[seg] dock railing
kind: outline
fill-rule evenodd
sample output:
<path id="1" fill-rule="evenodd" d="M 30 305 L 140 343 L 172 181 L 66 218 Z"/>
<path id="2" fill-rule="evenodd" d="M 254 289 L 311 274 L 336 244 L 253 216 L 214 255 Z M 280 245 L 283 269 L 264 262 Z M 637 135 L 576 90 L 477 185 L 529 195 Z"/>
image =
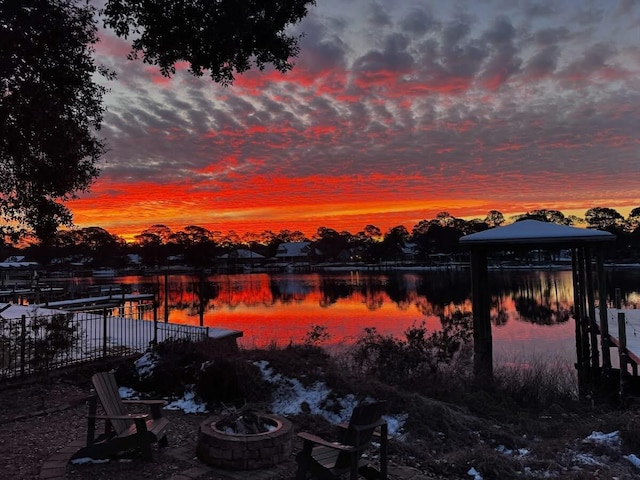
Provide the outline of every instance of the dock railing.
<path id="1" fill-rule="evenodd" d="M 117 356 L 124 356 L 146 351 L 150 345 L 172 338 L 184 338 L 196 341 L 209 337 L 209 328 L 205 327 L 158 322 L 157 317 L 157 307 L 151 303 L 120 306 L 107 306 L 96 310 L 53 313 L 49 310 L 43 315 L 36 309 L 18 318 L 0 318 L 0 379 L 22 376 L 98 359 Z"/>

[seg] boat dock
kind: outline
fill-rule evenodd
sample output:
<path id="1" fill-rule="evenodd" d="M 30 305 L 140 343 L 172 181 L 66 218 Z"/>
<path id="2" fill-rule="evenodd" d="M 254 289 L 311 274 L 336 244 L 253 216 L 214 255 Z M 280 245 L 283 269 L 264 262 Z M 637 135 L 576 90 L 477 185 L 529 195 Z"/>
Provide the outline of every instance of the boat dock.
<path id="1" fill-rule="evenodd" d="M 38 307 L 53 309 L 62 309 L 68 311 L 88 310 L 110 306 L 119 306 L 129 302 L 149 302 L 154 300 L 155 296 L 152 294 L 123 294 L 98 296 L 48 302 L 35 305 Z"/>
<path id="2" fill-rule="evenodd" d="M 611 345 L 618 348 L 619 356 L 621 359 L 620 366 L 624 362 L 631 365 L 633 375 L 637 377 L 637 368 L 640 363 L 640 309 L 629 309 L 607 308 L 607 314 L 608 334 Z"/>

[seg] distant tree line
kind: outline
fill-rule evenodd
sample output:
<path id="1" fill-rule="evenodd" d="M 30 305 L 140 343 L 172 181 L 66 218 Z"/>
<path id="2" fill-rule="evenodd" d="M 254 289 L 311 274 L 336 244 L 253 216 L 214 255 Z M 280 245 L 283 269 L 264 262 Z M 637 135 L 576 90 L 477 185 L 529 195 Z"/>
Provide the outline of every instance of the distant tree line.
<path id="1" fill-rule="evenodd" d="M 138 234 L 132 243 L 99 227 L 91 227 L 58 231 L 50 244 L 45 246 L 34 240 L 32 245 L 20 248 L 11 244 L 3 244 L 5 257 L 19 252 L 45 264 L 67 259 L 74 259 L 94 267 L 125 267 L 130 258 L 129 254 L 134 254 L 147 266 L 164 266 L 173 258 L 179 258 L 183 264 L 198 268 L 210 267 L 221 255 L 241 249 L 247 250 L 268 258 L 274 257 L 281 243 L 311 241 L 311 251 L 317 252 L 317 261 L 357 261 L 370 263 L 398 260 L 410 249 L 414 262 L 427 262 L 439 254 L 454 255 L 463 252 L 458 241 L 460 237 L 521 220 L 531 219 L 565 225 L 605 230 L 616 235 L 618 240 L 608 247 L 609 258 L 624 261 L 637 261 L 640 257 L 640 207 L 634 208 L 626 219 L 612 208 L 595 207 L 586 211 L 584 218 L 568 216 L 557 210 L 535 210 L 506 219 L 500 211 L 490 210 L 485 218 L 465 220 L 441 211 L 434 219 L 420 221 L 410 230 L 401 225 L 391 228 L 384 233 L 375 225 L 367 225 L 360 231 L 352 233 L 321 226 L 310 239 L 299 231 L 282 230 L 277 233 L 267 230 L 259 234 L 247 233 L 240 235 L 232 231 L 225 233 L 190 224 L 177 232 L 164 225 L 154 225 Z"/>

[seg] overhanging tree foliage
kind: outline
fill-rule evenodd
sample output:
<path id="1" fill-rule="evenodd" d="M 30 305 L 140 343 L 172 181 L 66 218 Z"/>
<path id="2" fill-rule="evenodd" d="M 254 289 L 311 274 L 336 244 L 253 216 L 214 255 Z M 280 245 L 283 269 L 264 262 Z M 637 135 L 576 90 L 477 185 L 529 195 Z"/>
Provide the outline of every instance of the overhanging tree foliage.
<path id="1" fill-rule="evenodd" d="M 99 173 L 95 163 L 104 151 L 104 145 L 94 134 L 100 126 L 103 112 L 102 99 L 105 89 L 93 82 L 92 77 L 97 70 L 92 58 L 92 49 L 97 39 L 93 8 L 70 0 L 1 0 L 0 8 L 0 210 L 4 219 L 14 226 L 12 232 L 29 226 L 41 240 L 51 238 L 60 224 L 69 224 L 72 216 L 63 202 L 86 190 Z"/>
<path id="2" fill-rule="evenodd" d="M 111 27 L 121 37 L 133 36 L 131 58 L 137 58 L 141 55 L 144 62 L 159 66 L 163 75 L 168 76 L 175 72 L 175 63 L 182 61 L 190 63 L 190 72 L 200 77 L 206 69 L 214 81 L 226 85 L 234 81 L 234 72 L 243 73 L 254 65 L 261 70 L 271 63 L 280 73 L 292 69 L 290 58 L 298 54 L 298 37 L 286 33 L 286 29 L 306 16 L 309 5 L 315 4 L 315 0 L 181 0 L 161 2 L 149 0 L 107 0 L 104 10 L 105 25 Z"/>
<path id="3" fill-rule="evenodd" d="M 159 66 L 162 75 L 169 76 L 175 72 L 175 63 L 183 61 L 190 63 L 190 72 L 200 77 L 206 69 L 214 81 L 227 85 L 233 82 L 235 73 L 243 73 L 253 66 L 262 70 L 271 63 L 277 71 L 285 72 L 293 68 L 290 59 L 298 53 L 298 37 L 287 33 L 288 27 L 302 20 L 315 0 L 180 0 L 161 2 L 150 0 L 107 0 L 100 13 L 86 0 L 0 0 L 0 213 L 5 221 L 4 233 L 24 233 L 28 227 L 42 240 L 52 239 L 59 225 L 71 224 L 71 214 L 64 202 L 87 190 L 99 173 L 97 162 L 105 150 L 105 143 L 97 137 L 104 111 L 102 100 L 106 89 L 94 82 L 96 71 L 113 78 L 112 73 L 96 66 L 92 55 L 97 36 L 98 15 L 118 35 L 132 39 L 131 59 L 141 57 L 144 62 Z"/>

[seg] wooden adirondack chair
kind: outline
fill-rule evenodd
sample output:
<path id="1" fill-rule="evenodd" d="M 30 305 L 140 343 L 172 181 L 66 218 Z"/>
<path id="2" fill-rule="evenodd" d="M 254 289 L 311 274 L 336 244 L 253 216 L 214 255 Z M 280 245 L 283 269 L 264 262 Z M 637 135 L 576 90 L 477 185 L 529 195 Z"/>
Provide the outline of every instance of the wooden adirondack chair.
<path id="1" fill-rule="evenodd" d="M 157 442 L 163 447 L 167 445 L 166 430 L 169 424 L 168 419 L 162 417 L 162 407 L 166 402 L 162 400 L 123 400 L 120 396 L 118 387 L 113 372 L 101 372 L 92 376 L 92 383 L 96 393 L 89 400 L 88 426 L 86 446 L 74 454 L 73 458 L 89 457 L 94 458 L 108 458 L 129 450 L 138 449 L 146 460 L 152 461 L 151 443 Z M 129 404 L 146 405 L 150 407 L 151 416 L 147 413 L 128 413 L 125 406 Z M 103 434 L 96 436 L 96 420 L 105 420 L 105 430 Z M 97 415 L 97 403 L 99 399 L 104 411 L 103 415 Z"/>
<path id="2" fill-rule="evenodd" d="M 375 478 L 387 479 L 387 423 L 381 418 L 386 408 L 386 402 L 375 402 L 355 407 L 348 424 L 339 424 L 340 434 L 337 442 L 331 442 L 312 434 L 305 432 L 298 433 L 298 437 L 303 440 L 303 448 L 297 457 L 298 467 L 296 480 L 306 480 L 310 474 L 312 478 L 327 479 L 338 479 L 341 475 L 349 473 L 349 480 L 357 480 L 359 469 L 366 468 L 369 473 L 373 471 Z M 380 472 L 368 466 L 368 460 L 362 456 L 369 447 L 374 435 L 379 436 L 380 444 Z"/>

